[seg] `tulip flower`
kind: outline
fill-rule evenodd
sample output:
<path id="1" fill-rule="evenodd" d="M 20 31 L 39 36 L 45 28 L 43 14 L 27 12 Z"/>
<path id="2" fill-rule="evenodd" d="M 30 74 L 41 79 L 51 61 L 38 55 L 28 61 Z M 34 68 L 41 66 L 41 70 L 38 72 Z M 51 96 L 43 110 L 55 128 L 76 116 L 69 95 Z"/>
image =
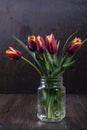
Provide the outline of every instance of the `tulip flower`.
<path id="1" fill-rule="evenodd" d="M 37 51 L 41 53 L 43 53 L 45 49 L 45 43 L 43 38 L 39 35 L 38 37 L 37 35 Z"/>
<path id="2" fill-rule="evenodd" d="M 82 44 L 82 40 L 81 39 L 76 37 L 77 38 L 74 38 L 68 46 L 67 48 L 67 52 L 71 54 L 72 54 L 78 51 L 78 50 L 81 46 Z"/>
<path id="3" fill-rule="evenodd" d="M 17 60 L 19 60 L 21 58 L 22 54 L 20 51 L 11 47 L 10 46 L 8 50 L 6 50 L 6 55 L 11 58 Z"/>
<path id="4" fill-rule="evenodd" d="M 56 53 L 58 49 L 57 46 L 57 40 L 56 42 L 55 38 L 53 34 L 49 35 L 47 35 L 46 38 L 46 42 L 48 50 L 51 54 L 52 54 Z"/>
<path id="5" fill-rule="evenodd" d="M 28 44 L 29 48 L 33 51 L 36 51 L 37 49 L 37 43 L 36 38 L 33 34 L 32 36 L 28 36 Z"/>

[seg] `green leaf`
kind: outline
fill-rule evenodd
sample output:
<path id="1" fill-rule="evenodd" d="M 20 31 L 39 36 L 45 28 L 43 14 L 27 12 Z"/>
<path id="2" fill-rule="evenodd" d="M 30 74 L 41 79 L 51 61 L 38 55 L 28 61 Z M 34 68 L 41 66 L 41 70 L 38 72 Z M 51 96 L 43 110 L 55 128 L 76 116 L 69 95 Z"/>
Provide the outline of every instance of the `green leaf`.
<path id="1" fill-rule="evenodd" d="M 26 50 L 29 54 L 29 56 L 30 54 L 32 58 L 33 56 L 33 58 L 37 64 L 40 68 L 41 70 L 41 66 L 37 60 L 36 57 L 35 53 L 29 50 L 28 46 L 22 41 L 15 36 L 12 37 Z"/>
<path id="2" fill-rule="evenodd" d="M 73 64 L 75 63 L 74 59 L 73 61 L 69 63 L 63 64 L 63 68 L 65 68 L 65 69 L 69 67 Z"/>
<path id="3" fill-rule="evenodd" d="M 58 61 L 57 54 L 54 54 L 53 57 L 53 61 L 54 65 L 53 66 L 55 65 L 57 68 L 58 64 Z"/>
<path id="4" fill-rule="evenodd" d="M 50 76 L 51 77 L 52 77 L 55 76 L 53 77 L 57 76 L 61 71 L 62 73 L 62 69 L 64 68 L 58 68 L 54 70 Z"/>
<path id="5" fill-rule="evenodd" d="M 87 42 L 87 38 L 83 40 L 82 45 L 86 42 Z"/>
<path id="6" fill-rule="evenodd" d="M 33 64 L 30 60 L 28 60 L 24 57 L 22 55 L 21 59 L 22 59 L 32 66 L 42 77 L 42 73 L 39 69 L 38 67 L 37 69 L 37 66 Z"/>
<path id="7" fill-rule="evenodd" d="M 62 64 L 66 61 L 68 54 L 67 53 L 63 56 L 65 57 L 61 57 L 60 62 L 60 64 L 58 65 L 62 66 Z"/>
<path id="8" fill-rule="evenodd" d="M 38 61 L 41 66 L 41 69 L 43 73 L 45 76 L 48 75 L 48 68 L 49 68 L 45 62 L 42 56 L 37 54 L 36 57 Z"/>
<path id="9" fill-rule="evenodd" d="M 66 41 L 63 47 L 62 54 L 63 56 L 65 54 L 67 45 L 71 42 L 69 42 L 70 40 L 77 32 L 75 32 L 71 34 Z"/>
<path id="10" fill-rule="evenodd" d="M 25 49 L 33 58 L 35 58 L 35 54 L 29 50 L 28 46 L 22 41 L 15 36 L 12 37 Z"/>
<path id="11" fill-rule="evenodd" d="M 73 58 L 73 54 L 72 56 L 66 58 L 66 59 L 64 63 L 65 64 L 67 64 L 71 62 Z"/>
<path id="12" fill-rule="evenodd" d="M 60 39 L 57 44 L 57 48 L 59 48 L 60 43 Z"/>
<path id="13" fill-rule="evenodd" d="M 53 59 L 51 55 L 46 48 L 45 55 L 45 56 L 51 68 L 52 66 L 53 68 Z"/>

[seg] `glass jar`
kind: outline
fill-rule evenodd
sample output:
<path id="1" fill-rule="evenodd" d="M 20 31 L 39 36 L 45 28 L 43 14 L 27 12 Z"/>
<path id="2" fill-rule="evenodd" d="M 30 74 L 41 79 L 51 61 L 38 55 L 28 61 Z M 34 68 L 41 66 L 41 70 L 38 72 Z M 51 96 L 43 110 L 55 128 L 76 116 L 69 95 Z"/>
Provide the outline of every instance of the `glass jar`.
<path id="1" fill-rule="evenodd" d="M 41 77 L 40 84 L 40 85 L 38 89 L 38 93 L 37 97 L 38 95 L 37 99 L 38 97 L 37 106 L 37 116 L 41 121 L 48 122 L 58 122 L 62 120 L 65 116 L 65 108 L 66 94 L 65 87 L 63 85 L 63 77 L 51 78 Z"/>

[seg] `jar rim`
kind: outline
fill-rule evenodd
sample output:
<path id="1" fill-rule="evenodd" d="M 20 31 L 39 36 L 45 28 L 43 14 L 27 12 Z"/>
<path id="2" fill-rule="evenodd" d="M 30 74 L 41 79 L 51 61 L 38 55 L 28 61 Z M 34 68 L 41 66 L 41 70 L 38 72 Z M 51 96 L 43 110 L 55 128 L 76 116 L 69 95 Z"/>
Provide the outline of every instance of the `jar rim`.
<path id="1" fill-rule="evenodd" d="M 46 81 L 49 82 L 61 82 L 62 81 L 63 83 L 63 76 L 55 77 L 49 78 L 45 76 L 41 76 L 41 81 L 46 82 Z"/>
<path id="2" fill-rule="evenodd" d="M 41 76 L 41 79 L 49 79 L 47 80 L 56 79 L 62 79 L 63 77 L 63 76 L 51 77 Z"/>

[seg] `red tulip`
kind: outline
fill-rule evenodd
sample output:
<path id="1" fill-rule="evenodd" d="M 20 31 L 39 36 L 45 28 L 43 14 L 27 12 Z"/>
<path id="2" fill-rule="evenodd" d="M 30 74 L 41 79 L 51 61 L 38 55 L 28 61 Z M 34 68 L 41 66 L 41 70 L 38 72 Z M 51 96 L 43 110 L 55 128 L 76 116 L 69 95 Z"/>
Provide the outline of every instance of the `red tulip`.
<path id="1" fill-rule="evenodd" d="M 22 54 L 20 51 L 11 47 L 10 46 L 8 50 L 6 50 L 6 55 L 11 58 L 17 60 L 19 60 L 21 58 Z"/>
<path id="2" fill-rule="evenodd" d="M 57 40 L 56 42 L 55 38 L 53 34 L 46 36 L 46 41 L 47 47 L 50 53 L 53 54 L 57 52 L 58 51 L 57 44 Z"/>
<path id="3" fill-rule="evenodd" d="M 37 41 L 35 36 L 33 34 L 32 36 L 28 36 L 28 44 L 29 48 L 33 51 L 36 51 L 37 49 Z"/>
<path id="4" fill-rule="evenodd" d="M 38 37 L 37 35 L 37 51 L 41 53 L 43 53 L 45 49 L 45 43 L 43 38 L 39 35 Z"/>
<path id="5" fill-rule="evenodd" d="M 82 43 L 82 40 L 81 39 L 76 37 L 77 38 L 74 38 L 68 46 L 67 51 L 68 53 L 72 54 L 76 52 L 76 50 L 77 52 L 80 47 L 81 47 Z"/>

